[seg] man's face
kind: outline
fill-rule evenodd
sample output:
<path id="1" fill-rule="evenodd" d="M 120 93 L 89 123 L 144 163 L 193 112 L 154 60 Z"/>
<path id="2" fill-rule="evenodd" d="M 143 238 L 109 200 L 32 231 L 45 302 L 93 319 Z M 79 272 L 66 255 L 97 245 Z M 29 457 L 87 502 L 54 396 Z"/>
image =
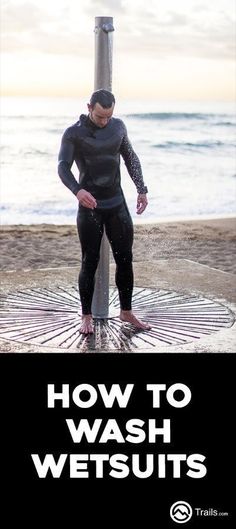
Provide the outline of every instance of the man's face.
<path id="1" fill-rule="evenodd" d="M 113 114 L 114 106 L 114 102 L 110 108 L 104 108 L 98 103 L 96 103 L 93 107 L 89 104 L 88 103 L 89 116 L 92 122 L 97 126 L 101 128 L 105 127 L 108 123 Z"/>

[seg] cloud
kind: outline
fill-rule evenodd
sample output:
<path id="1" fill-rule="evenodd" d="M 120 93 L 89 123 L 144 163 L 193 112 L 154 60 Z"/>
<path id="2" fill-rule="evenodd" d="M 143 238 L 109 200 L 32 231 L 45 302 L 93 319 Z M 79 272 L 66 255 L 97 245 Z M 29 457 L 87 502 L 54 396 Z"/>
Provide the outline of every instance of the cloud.
<path id="1" fill-rule="evenodd" d="M 46 54 L 67 55 L 75 56 L 79 54 L 88 57 L 93 53 L 94 39 L 94 15 L 109 16 L 114 16 L 114 25 L 115 29 L 114 42 L 117 53 L 127 54 L 127 50 L 132 54 L 150 58 L 165 58 L 179 56 L 219 59 L 235 59 L 235 28 L 234 21 L 235 9 L 228 9 L 233 4 L 228 0 L 215 0 L 213 7 L 199 2 L 174 2 L 170 0 L 156 2 L 151 0 L 145 5 L 140 0 L 90 0 L 78 2 L 74 0 L 58 0 L 56 9 L 49 3 L 43 0 L 38 4 L 32 0 L 27 2 L 13 1 L 11 2 L 2 2 L 2 51 L 36 50 Z M 223 10 L 224 3 L 228 7 Z"/>
<path id="2" fill-rule="evenodd" d="M 48 54 L 77 55 L 82 53 L 85 57 L 92 53 L 89 44 L 89 38 L 85 39 L 86 31 L 82 24 L 78 24 L 74 18 L 72 23 L 72 13 L 69 12 L 68 7 L 64 2 L 60 9 L 60 4 L 55 12 L 50 12 L 43 6 L 39 6 L 30 2 L 11 4 L 5 2 L 4 10 L 2 8 L 2 24 L 1 51 L 10 53 L 13 52 L 35 51 Z M 91 29 L 91 42 L 93 42 L 93 35 Z"/>
<path id="3" fill-rule="evenodd" d="M 143 17 L 137 9 L 135 20 L 128 15 L 122 22 L 121 31 L 121 37 L 117 44 L 118 49 L 125 52 L 128 48 L 130 53 L 138 51 L 140 55 L 149 54 L 149 56 L 169 57 L 180 56 L 214 59 L 235 59 L 235 26 L 233 17 L 224 12 L 214 12 L 209 10 L 208 16 L 206 18 L 206 12 L 200 11 L 193 17 L 191 12 L 187 13 L 182 13 L 174 11 L 167 11 L 163 13 L 153 12 L 149 9 Z"/>
<path id="4" fill-rule="evenodd" d="M 87 1 L 85 7 L 84 6 L 84 11 L 95 16 L 113 16 L 113 14 L 123 12 L 127 11 L 126 10 L 126 4 L 128 3 L 122 0 L 92 0 L 91 2 Z"/>
<path id="5" fill-rule="evenodd" d="M 41 8 L 36 5 L 29 2 L 19 4 L 6 2 L 2 6 L 2 11 L 1 16 L 2 20 L 1 24 L 3 33 L 7 33 L 13 34 L 22 32 L 27 31 L 31 28 L 32 32 L 36 28 L 40 27 L 40 25 L 45 19 L 45 13 Z"/>

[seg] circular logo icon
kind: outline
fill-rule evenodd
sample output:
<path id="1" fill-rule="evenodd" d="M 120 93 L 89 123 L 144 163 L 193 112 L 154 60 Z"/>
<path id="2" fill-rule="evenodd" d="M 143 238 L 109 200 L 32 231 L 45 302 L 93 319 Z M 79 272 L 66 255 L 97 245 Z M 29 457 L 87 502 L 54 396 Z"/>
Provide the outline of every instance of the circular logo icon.
<path id="1" fill-rule="evenodd" d="M 189 503 L 188 503 L 184 501 L 177 501 L 171 506 L 170 511 L 170 515 L 173 521 L 177 523 L 182 524 L 188 522 L 191 518 L 193 513 L 192 508 Z"/>

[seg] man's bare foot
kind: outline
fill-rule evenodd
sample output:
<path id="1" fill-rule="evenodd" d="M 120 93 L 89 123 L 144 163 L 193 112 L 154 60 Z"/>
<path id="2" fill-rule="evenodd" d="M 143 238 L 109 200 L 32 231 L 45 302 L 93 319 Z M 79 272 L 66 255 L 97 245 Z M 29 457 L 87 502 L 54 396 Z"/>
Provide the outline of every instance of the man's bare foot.
<path id="1" fill-rule="evenodd" d="M 150 330 L 151 328 L 151 327 L 148 323 L 142 322 L 143 321 L 137 319 L 135 315 L 130 311 L 121 310 L 120 314 L 120 318 L 122 321 L 130 323 L 136 327 L 142 329 L 146 330 Z"/>
<path id="2" fill-rule="evenodd" d="M 82 315 L 82 320 L 81 324 L 80 329 L 79 328 L 81 334 L 91 334 L 94 332 L 93 321 L 92 315 L 88 314 L 90 315 Z"/>

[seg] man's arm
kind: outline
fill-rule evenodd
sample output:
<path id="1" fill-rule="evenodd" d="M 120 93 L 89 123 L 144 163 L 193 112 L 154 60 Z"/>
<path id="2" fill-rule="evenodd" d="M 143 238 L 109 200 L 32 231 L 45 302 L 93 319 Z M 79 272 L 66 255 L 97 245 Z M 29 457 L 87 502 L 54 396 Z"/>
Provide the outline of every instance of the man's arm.
<path id="1" fill-rule="evenodd" d="M 75 146 L 73 134 L 70 128 L 65 131 L 62 138 L 61 145 L 58 158 L 58 173 L 62 181 L 67 188 L 69 188 L 79 201 L 81 205 L 90 209 L 94 209 L 97 204 L 95 198 L 88 192 L 84 189 L 80 185 L 75 178 L 71 170 L 72 165 L 74 161 L 74 156 Z"/>
<path id="2" fill-rule="evenodd" d="M 80 184 L 76 180 L 71 170 L 74 160 L 75 147 L 72 129 L 70 128 L 65 131 L 62 138 L 61 145 L 58 157 L 58 173 L 61 179 L 65 186 L 71 190 L 75 196 L 81 188 Z"/>
<path id="3" fill-rule="evenodd" d="M 127 135 L 126 128 L 125 129 L 125 134 L 122 141 L 120 148 L 120 153 L 123 158 L 129 174 L 134 183 L 139 194 L 144 194 L 148 192 L 147 188 L 144 184 L 142 170 L 140 161 L 132 146 L 132 145 Z"/>
<path id="4" fill-rule="evenodd" d="M 127 133 L 125 127 L 125 134 L 122 141 L 120 149 L 120 153 L 123 158 L 129 174 L 135 185 L 138 193 L 137 204 L 137 214 L 141 214 L 145 209 L 148 203 L 146 194 L 148 190 L 144 183 L 142 172 L 141 164 L 139 159 L 133 148 L 131 143 L 128 138 Z"/>

